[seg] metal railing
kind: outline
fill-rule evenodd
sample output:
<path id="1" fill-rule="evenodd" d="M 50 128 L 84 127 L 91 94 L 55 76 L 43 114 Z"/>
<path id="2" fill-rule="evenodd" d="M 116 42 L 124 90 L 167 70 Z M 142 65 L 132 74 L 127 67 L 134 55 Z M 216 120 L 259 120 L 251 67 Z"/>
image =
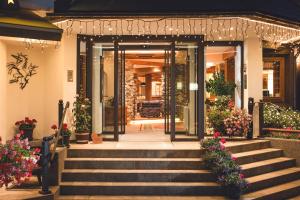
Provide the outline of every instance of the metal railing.
<path id="1" fill-rule="evenodd" d="M 59 102 L 59 118 L 58 116 L 59 122 L 59 127 L 57 132 L 51 136 L 45 137 L 42 140 L 41 151 L 40 162 L 39 160 L 40 166 L 40 178 L 42 187 L 41 188 L 40 194 L 45 194 L 43 195 L 51 194 L 51 190 L 49 188 L 49 168 L 53 162 L 55 155 L 58 142 L 61 137 L 61 132 L 63 125 L 63 124 L 67 110 L 69 107 L 69 102 L 66 102 L 65 108 L 63 105 L 63 101 L 61 99 Z M 51 151 L 51 145 L 54 144 L 54 146 Z"/>

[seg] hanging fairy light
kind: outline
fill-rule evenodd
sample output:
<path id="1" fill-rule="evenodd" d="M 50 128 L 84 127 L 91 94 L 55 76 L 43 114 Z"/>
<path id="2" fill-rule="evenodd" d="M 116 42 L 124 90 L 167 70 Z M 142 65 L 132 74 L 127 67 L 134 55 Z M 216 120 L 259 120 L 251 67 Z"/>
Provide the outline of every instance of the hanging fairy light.
<path id="1" fill-rule="evenodd" d="M 123 35 L 135 35 L 137 36 L 152 35 L 156 36 L 161 35 L 178 35 L 176 36 L 185 35 L 203 35 L 205 40 L 216 41 L 220 40 L 235 41 L 244 40 L 252 36 L 256 36 L 260 41 L 264 41 L 264 40 L 279 44 L 293 41 L 300 37 L 300 29 L 298 29 L 291 27 L 274 24 L 243 17 L 201 18 L 163 18 L 145 19 L 138 17 L 139 18 L 125 19 L 78 19 L 66 20 L 54 23 L 65 30 L 67 36 L 75 34 L 99 36 L 108 35 L 116 35 L 117 37 Z"/>

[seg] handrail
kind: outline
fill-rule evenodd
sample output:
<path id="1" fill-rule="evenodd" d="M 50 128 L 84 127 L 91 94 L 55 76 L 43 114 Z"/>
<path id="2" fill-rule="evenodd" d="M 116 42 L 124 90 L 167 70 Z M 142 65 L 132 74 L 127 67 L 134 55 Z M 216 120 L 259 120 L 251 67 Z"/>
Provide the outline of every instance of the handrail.
<path id="1" fill-rule="evenodd" d="M 63 126 L 63 122 L 66 114 L 66 112 L 69 107 L 69 102 L 67 102 L 65 108 L 64 108 L 58 131 L 54 134 L 50 136 L 44 137 L 42 141 L 42 148 L 40 161 L 41 165 L 41 175 L 42 179 L 40 178 L 42 186 L 40 193 L 40 194 L 47 195 L 45 194 L 50 194 L 51 192 L 49 189 L 49 179 L 48 181 L 49 173 L 49 167 L 54 159 L 57 145 L 59 138 L 60 140 L 61 135 L 61 131 Z M 54 147 L 51 152 L 50 145 L 54 143 Z"/>
<path id="2" fill-rule="evenodd" d="M 55 155 L 56 149 L 58 142 L 59 138 L 60 140 L 61 134 L 61 130 L 62 130 L 65 117 L 67 110 L 69 107 L 70 103 L 68 102 L 67 102 L 64 108 L 64 109 L 61 122 L 60 123 L 58 131 L 55 134 L 55 139 L 54 148 L 53 148 L 50 161 L 53 161 Z"/>

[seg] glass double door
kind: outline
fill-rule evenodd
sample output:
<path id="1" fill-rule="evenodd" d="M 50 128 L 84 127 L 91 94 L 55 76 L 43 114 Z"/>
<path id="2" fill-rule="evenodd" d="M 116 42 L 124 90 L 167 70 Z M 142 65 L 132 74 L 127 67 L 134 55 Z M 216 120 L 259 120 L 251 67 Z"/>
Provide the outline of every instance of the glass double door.
<path id="1" fill-rule="evenodd" d="M 99 112 L 94 112 L 95 108 L 93 108 L 93 127 L 98 126 L 99 132 L 103 133 L 104 138 L 110 139 L 115 141 L 119 140 L 120 134 L 127 134 L 126 126 L 129 122 L 128 115 L 128 107 L 126 99 L 128 96 L 126 76 L 126 67 L 128 59 L 128 51 L 145 51 L 149 50 L 149 54 L 155 51 L 160 52 L 163 59 L 163 64 L 161 67 L 162 86 L 161 99 L 162 109 L 161 114 L 164 124 L 164 133 L 170 135 L 170 140 L 197 140 L 204 137 L 204 74 L 203 47 L 199 40 L 195 40 L 173 41 L 161 43 L 154 42 L 147 46 L 133 43 L 123 43 L 119 42 L 109 43 L 94 43 L 93 48 L 93 64 L 99 66 L 100 80 L 100 91 Z M 96 123 L 100 121 L 101 127 Z M 95 113 L 98 119 L 95 119 Z M 135 104 L 138 102 L 131 102 Z"/>

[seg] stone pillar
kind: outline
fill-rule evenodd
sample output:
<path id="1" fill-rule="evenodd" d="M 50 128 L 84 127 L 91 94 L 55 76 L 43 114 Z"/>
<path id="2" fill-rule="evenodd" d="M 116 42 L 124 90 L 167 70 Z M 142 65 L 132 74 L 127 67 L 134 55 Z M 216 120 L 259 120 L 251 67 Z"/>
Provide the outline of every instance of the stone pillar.
<path id="1" fill-rule="evenodd" d="M 145 96 L 147 101 L 151 100 L 152 92 L 152 74 L 146 74 L 145 79 L 146 86 L 145 89 Z"/>
<path id="2" fill-rule="evenodd" d="M 246 81 L 247 87 L 244 91 L 244 102 L 245 104 L 244 106 L 247 110 L 248 104 L 247 106 L 248 98 L 249 97 L 253 97 L 255 102 L 257 102 L 261 99 L 263 98 L 263 62 L 262 47 L 259 38 L 252 37 L 247 39 L 244 42 L 244 67 L 247 75 L 247 79 Z"/>
<path id="3" fill-rule="evenodd" d="M 9 139 L 9 134 L 8 136 L 9 131 L 7 125 L 7 86 L 8 82 L 7 77 L 7 70 L 6 66 L 7 58 L 6 44 L 2 41 L 0 39 L 0 57 L 1 55 L 0 64 L 0 89 L 1 93 L 0 104 L 0 111 L 1 109 L 0 116 L 0 126 L 1 128 L 0 135 L 2 139 L 2 143 L 5 143 L 6 140 Z"/>

